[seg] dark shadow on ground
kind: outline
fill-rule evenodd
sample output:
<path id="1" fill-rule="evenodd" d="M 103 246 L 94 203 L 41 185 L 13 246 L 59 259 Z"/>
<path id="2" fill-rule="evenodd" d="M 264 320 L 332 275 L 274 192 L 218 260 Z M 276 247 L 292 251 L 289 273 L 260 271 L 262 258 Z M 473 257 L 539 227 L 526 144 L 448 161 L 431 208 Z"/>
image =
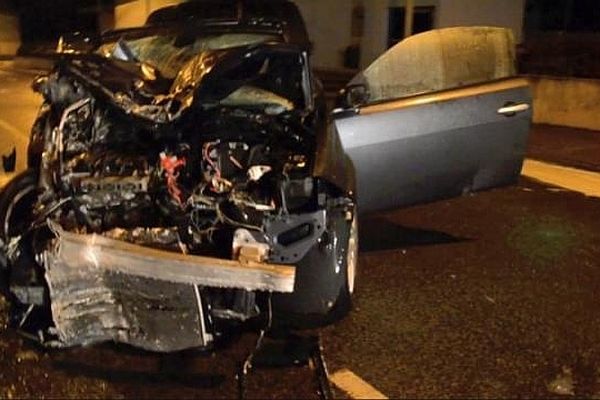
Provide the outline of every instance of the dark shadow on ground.
<path id="1" fill-rule="evenodd" d="M 527 157 L 539 160 L 592 171 L 600 172 L 600 133 L 596 131 L 548 125 L 534 125 L 529 136 Z"/>
<path id="2" fill-rule="evenodd" d="M 99 379 L 113 383 L 140 384 L 146 385 L 159 384 L 173 384 L 191 388 L 202 389 L 212 389 L 221 386 L 226 380 L 225 376 L 221 374 L 197 373 L 186 372 L 184 366 L 175 364 L 165 368 L 164 364 L 157 367 L 156 371 L 147 371 L 119 368 L 113 368 L 106 366 L 102 366 L 71 360 L 58 360 L 53 362 L 54 367 L 68 373 L 95 379 Z"/>
<path id="3" fill-rule="evenodd" d="M 457 237 L 447 233 L 438 231 L 406 227 L 391 222 L 381 217 L 373 217 L 360 219 L 360 251 L 367 252 L 383 251 L 422 246 L 457 243 L 470 241 L 473 239 Z"/>

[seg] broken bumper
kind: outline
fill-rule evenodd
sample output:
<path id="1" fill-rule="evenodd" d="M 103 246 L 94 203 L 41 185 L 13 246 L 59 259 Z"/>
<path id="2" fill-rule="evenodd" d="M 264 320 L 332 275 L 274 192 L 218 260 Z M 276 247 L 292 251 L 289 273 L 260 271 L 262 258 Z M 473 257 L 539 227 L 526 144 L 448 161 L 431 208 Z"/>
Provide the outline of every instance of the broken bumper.
<path id="1" fill-rule="evenodd" d="M 212 340 L 206 316 L 208 311 L 202 299 L 202 287 L 228 288 L 285 293 L 294 292 L 295 267 L 253 262 L 241 262 L 180 254 L 143 247 L 95 235 L 80 235 L 54 229 L 57 236 L 56 246 L 45 254 L 46 278 L 50 292 L 52 315 L 60 345 L 67 347 L 85 345 L 111 340 L 158 352 L 166 352 L 209 346 Z"/>

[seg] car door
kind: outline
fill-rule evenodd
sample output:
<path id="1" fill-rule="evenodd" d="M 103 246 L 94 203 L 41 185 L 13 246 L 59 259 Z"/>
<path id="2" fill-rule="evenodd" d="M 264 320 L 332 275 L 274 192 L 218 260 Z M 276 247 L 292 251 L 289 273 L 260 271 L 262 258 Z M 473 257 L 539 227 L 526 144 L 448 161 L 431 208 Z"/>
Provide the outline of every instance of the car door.
<path id="1" fill-rule="evenodd" d="M 366 212 L 408 206 L 515 183 L 520 175 L 532 116 L 532 98 L 527 80 L 515 76 L 515 47 L 511 32 L 501 28 L 474 27 L 444 29 L 415 36 L 398 44 L 353 80 L 347 89 L 342 107 L 334 111 L 335 124 L 343 146 L 355 165 L 359 211 Z"/>

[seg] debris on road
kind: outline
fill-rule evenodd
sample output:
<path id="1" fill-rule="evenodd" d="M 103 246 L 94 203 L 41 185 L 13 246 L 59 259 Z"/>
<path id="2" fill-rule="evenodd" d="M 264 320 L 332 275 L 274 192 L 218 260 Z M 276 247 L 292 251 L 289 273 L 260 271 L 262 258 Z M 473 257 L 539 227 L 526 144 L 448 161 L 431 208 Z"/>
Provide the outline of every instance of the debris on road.
<path id="1" fill-rule="evenodd" d="M 3 330 L 7 328 L 8 322 L 8 304 L 4 296 L 0 296 L 0 330 Z"/>
<path id="2" fill-rule="evenodd" d="M 484 295 L 484 298 L 489 302 L 493 304 L 497 304 L 495 300 L 491 297 L 486 295 Z"/>
<path id="3" fill-rule="evenodd" d="M 17 362 L 19 363 L 29 361 L 38 361 L 39 357 L 37 353 L 31 350 L 27 350 L 23 351 L 19 351 L 16 356 Z"/>
<path id="4" fill-rule="evenodd" d="M 572 369 L 568 367 L 563 366 L 561 374 L 560 372 L 554 381 L 549 383 L 547 387 L 549 392 L 559 395 L 568 396 L 575 396 L 574 388 L 575 384 Z"/>
<path id="5" fill-rule="evenodd" d="M 8 399 L 12 399 L 15 398 L 16 390 L 16 386 L 14 385 L 10 385 L 10 387 L 8 387 L 4 388 L 0 387 L 0 397 Z"/>

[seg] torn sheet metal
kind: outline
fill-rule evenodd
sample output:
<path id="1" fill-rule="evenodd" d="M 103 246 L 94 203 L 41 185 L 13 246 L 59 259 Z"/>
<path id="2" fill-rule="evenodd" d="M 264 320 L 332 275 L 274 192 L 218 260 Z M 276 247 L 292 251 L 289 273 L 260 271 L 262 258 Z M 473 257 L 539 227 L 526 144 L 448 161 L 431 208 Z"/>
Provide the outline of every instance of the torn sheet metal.
<path id="1" fill-rule="evenodd" d="M 70 268 L 80 274 L 85 270 L 96 271 L 108 271 L 169 282 L 212 287 L 290 293 L 294 291 L 295 271 L 294 266 L 249 262 L 242 263 L 237 261 L 206 257 L 187 255 L 140 246 L 96 235 L 81 235 L 68 232 L 53 227 L 57 234 L 57 250 L 49 254 L 51 262 L 47 267 L 50 278 L 52 277 L 52 269 L 58 267 L 66 270 Z"/>
<path id="2" fill-rule="evenodd" d="M 213 339 L 207 331 L 207 322 L 200 287 L 238 288 L 289 293 L 294 289 L 295 267 L 248 262 L 244 264 L 233 261 L 183 255 L 143 247 L 96 235 L 80 235 L 64 231 L 52 224 L 57 237 L 55 249 L 45 252 L 46 278 L 50 291 L 52 315 L 61 345 L 69 347 L 111 341 L 128 344 L 151 351 L 168 352 L 186 349 L 207 347 Z"/>
<path id="3" fill-rule="evenodd" d="M 217 50 L 192 50 L 189 45 L 186 51 L 196 55 L 184 57 L 187 61 L 177 58 L 160 63 L 162 70 L 153 68 L 153 58 L 141 59 L 137 63 L 113 57 L 106 58 L 103 49 L 97 54 L 88 54 L 72 59 L 61 60 L 58 70 L 61 76 L 72 76 L 97 98 L 104 98 L 128 114 L 153 123 L 167 124 L 179 119 L 195 104 L 213 106 L 226 99 L 225 104 L 269 106 L 274 114 L 297 109 L 301 112 L 310 101 L 308 89 L 303 81 L 307 79 L 303 70 L 302 60 L 303 54 L 297 48 L 279 43 L 259 43 L 254 46 L 240 47 Z M 59 78 L 51 74 L 46 84 L 42 85 L 39 92 L 55 104 L 65 93 L 55 89 L 60 85 Z M 264 61 L 264 67 L 255 72 L 256 76 L 233 80 L 230 75 L 238 69 L 251 73 L 252 64 Z M 287 81 L 296 79 L 297 83 L 286 85 L 273 85 L 268 82 Z M 250 81 L 262 81 L 253 84 L 254 88 L 246 87 Z M 81 96 L 81 91 L 72 94 Z M 135 44 L 128 42 L 127 47 Z"/>
<path id="4" fill-rule="evenodd" d="M 172 352 L 192 348 L 204 348 L 210 345 L 212 338 L 206 331 L 206 321 L 202 302 L 198 302 L 195 292 L 196 286 L 138 277 L 119 272 L 90 267 L 78 269 L 72 268 L 55 256 L 48 253 L 47 261 L 51 268 L 48 272 L 47 277 L 50 290 L 52 315 L 60 346 L 69 347 L 83 346 L 110 341 L 127 344 L 150 351 L 161 352 Z"/>

